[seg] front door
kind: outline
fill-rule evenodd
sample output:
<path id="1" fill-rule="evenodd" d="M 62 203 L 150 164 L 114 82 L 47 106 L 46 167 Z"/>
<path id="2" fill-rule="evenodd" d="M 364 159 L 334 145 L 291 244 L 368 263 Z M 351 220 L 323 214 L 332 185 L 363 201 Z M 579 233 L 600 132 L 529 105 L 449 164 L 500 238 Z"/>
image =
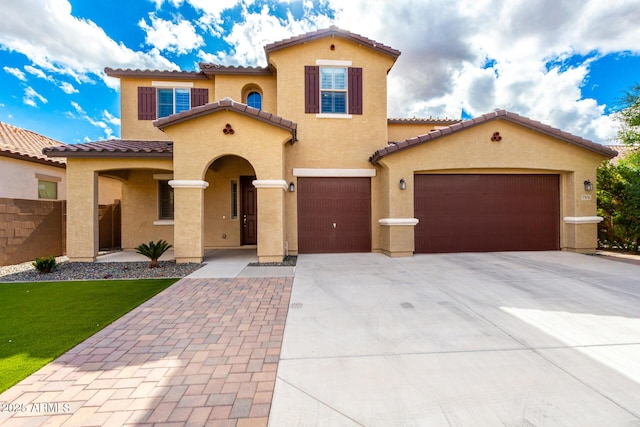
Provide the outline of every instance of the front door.
<path id="1" fill-rule="evenodd" d="M 241 190 L 241 227 L 242 245 L 257 245 L 257 190 L 251 182 L 257 178 L 254 176 L 240 176 Z"/>

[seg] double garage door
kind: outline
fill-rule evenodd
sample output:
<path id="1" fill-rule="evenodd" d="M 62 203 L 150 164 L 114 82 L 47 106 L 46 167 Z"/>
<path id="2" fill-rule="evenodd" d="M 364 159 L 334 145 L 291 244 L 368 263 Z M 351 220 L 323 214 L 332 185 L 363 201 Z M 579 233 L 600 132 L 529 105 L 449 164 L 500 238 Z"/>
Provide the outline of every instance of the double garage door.
<path id="1" fill-rule="evenodd" d="M 462 175 L 415 175 L 414 209 L 419 222 L 415 229 L 415 251 L 419 253 L 478 252 L 532 250 L 559 250 L 559 175 L 502 175 L 466 174 Z"/>

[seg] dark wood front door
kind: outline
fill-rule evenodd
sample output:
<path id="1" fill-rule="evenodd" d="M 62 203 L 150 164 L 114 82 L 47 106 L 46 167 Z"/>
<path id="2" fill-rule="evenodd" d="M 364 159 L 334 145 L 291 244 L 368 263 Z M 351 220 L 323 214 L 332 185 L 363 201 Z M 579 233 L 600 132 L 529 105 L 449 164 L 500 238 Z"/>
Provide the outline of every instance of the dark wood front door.
<path id="1" fill-rule="evenodd" d="M 415 229 L 415 251 L 419 253 L 480 252 L 535 250 L 559 250 L 559 226 L 560 222 L 559 197 L 559 175 L 515 175 L 467 174 L 462 175 L 415 175 L 415 190 L 414 197 L 415 215 L 419 222 Z"/>
<path id="2" fill-rule="evenodd" d="M 297 193 L 298 215 L 298 252 L 303 253 L 330 253 L 371 252 L 371 193 L 370 178 L 357 178 L 298 178 Z"/>
<path id="3" fill-rule="evenodd" d="M 240 176 L 241 190 L 241 227 L 242 245 L 253 245 L 257 244 L 257 190 L 251 182 L 257 178 L 254 176 Z"/>

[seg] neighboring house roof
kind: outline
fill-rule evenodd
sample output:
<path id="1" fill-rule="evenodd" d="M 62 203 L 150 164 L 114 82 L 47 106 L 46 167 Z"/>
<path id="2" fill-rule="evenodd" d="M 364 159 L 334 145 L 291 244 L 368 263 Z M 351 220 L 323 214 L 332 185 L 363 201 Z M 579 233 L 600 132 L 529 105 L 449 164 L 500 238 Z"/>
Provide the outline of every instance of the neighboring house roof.
<path id="1" fill-rule="evenodd" d="M 199 66 L 203 73 L 207 75 L 225 74 L 236 75 L 273 75 L 273 70 L 269 67 L 254 67 L 232 66 L 227 66 L 218 64 L 201 62 Z"/>
<path id="2" fill-rule="evenodd" d="M 198 117 L 220 111 L 231 111 L 275 126 L 290 131 L 292 136 L 292 143 L 296 141 L 297 124 L 291 121 L 264 111 L 234 101 L 230 98 L 225 98 L 217 102 L 207 104 L 197 107 L 154 121 L 154 125 L 162 130 L 167 127 L 173 125 Z"/>
<path id="3" fill-rule="evenodd" d="M 132 69 L 113 69 L 108 67 L 103 70 L 108 76 L 117 78 L 124 77 L 136 77 L 159 78 L 166 78 L 184 80 L 191 80 L 198 79 L 205 80 L 209 78 L 203 72 L 187 71 L 150 70 Z"/>
<path id="4" fill-rule="evenodd" d="M 628 155 L 629 153 L 640 150 L 640 145 L 607 145 L 607 147 L 618 152 L 617 156 L 611 159 L 611 164 L 617 165 L 619 161 Z"/>
<path id="5" fill-rule="evenodd" d="M 45 148 L 42 152 L 51 157 L 157 157 L 167 157 L 171 158 L 173 155 L 173 143 L 170 141 L 151 141 L 129 140 L 107 140 L 87 143 Z"/>
<path id="6" fill-rule="evenodd" d="M 329 36 L 335 36 L 350 40 L 392 57 L 396 59 L 400 56 L 401 52 L 388 46 L 365 37 L 339 28 L 335 26 L 304 34 L 266 45 L 264 49 L 267 56 L 271 53 L 275 51 Z"/>
<path id="7" fill-rule="evenodd" d="M 451 125 L 443 129 L 434 130 L 427 134 L 408 139 L 402 142 L 390 142 L 388 146 L 375 152 L 369 159 L 370 163 L 375 163 L 384 157 L 395 152 L 404 150 L 469 128 L 487 122 L 500 119 L 509 121 L 528 128 L 580 147 L 600 154 L 608 158 L 612 158 L 616 156 L 617 152 L 604 146 L 534 120 L 503 110 L 497 110 L 495 111 L 475 118 Z"/>
<path id="8" fill-rule="evenodd" d="M 42 151 L 45 148 L 57 146 L 64 146 L 63 143 L 25 129 L 19 128 L 0 121 L 0 156 L 10 157 L 22 160 L 34 162 L 63 168 L 67 165 L 65 159 L 52 159 L 44 155 Z"/>

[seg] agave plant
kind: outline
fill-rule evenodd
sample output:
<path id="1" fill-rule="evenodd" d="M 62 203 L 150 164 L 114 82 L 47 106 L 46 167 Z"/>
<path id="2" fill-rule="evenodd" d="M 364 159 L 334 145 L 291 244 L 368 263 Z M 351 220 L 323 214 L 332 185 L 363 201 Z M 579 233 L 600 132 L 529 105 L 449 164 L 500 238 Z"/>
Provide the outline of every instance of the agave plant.
<path id="1" fill-rule="evenodd" d="M 169 249 L 173 246 L 169 244 L 166 241 L 161 239 L 157 242 L 150 241 L 148 245 L 144 243 L 136 247 L 136 252 L 143 255 L 151 260 L 148 268 L 160 268 L 161 266 L 158 261 L 161 255 L 165 253 Z"/>

